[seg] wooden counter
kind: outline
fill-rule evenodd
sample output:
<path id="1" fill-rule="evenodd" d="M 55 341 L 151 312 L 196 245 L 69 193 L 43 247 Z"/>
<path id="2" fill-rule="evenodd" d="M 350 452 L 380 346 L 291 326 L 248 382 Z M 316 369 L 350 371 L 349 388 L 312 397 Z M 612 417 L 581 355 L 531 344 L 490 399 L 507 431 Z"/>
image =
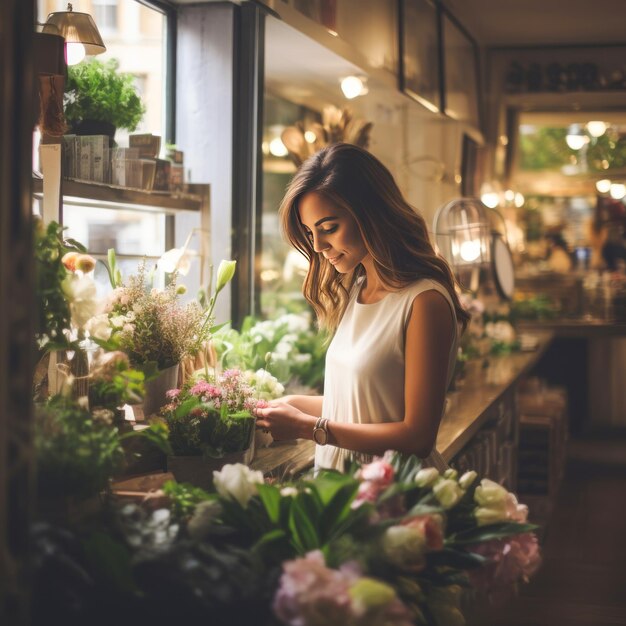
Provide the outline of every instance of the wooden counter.
<path id="1" fill-rule="evenodd" d="M 552 331 L 542 330 L 531 333 L 539 340 L 537 349 L 531 352 L 523 352 L 505 356 L 489 358 L 489 366 L 483 369 L 478 361 L 471 366 L 460 390 L 448 394 L 446 413 L 442 421 L 437 440 L 437 448 L 446 461 L 450 461 L 475 435 L 488 417 L 489 409 L 525 374 L 532 368 L 546 350 L 554 335 Z M 287 478 L 312 467 L 315 447 L 313 441 L 303 440 L 276 442 L 270 447 L 257 450 L 251 467 L 278 478 Z"/>
<path id="2" fill-rule="evenodd" d="M 552 332 L 559 337 L 594 338 L 599 337 L 626 336 L 626 322 L 621 322 L 606 320 L 595 318 L 579 318 L 577 319 L 559 319 L 540 321 L 526 321 L 518 323 L 518 328 L 520 332 L 525 332 L 535 334 L 542 332 Z"/>
<path id="3" fill-rule="evenodd" d="M 539 340 L 536 350 L 497 357 L 488 357 L 488 368 L 481 368 L 477 361 L 467 375 L 460 390 L 448 394 L 448 405 L 440 426 L 436 448 L 448 463 L 475 435 L 486 420 L 489 409 L 524 375 L 537 363 L 554 337 L 554 332 L 544 330 L 531 333 Z"/>

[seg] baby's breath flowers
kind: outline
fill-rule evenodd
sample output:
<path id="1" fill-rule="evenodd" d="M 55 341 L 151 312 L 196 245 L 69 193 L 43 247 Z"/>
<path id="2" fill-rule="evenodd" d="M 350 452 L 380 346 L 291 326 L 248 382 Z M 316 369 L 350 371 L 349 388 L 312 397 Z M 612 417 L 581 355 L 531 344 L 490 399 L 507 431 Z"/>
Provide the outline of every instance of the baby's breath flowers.
<path id="1" fill-rule="evenodd" d="M 206 323 L 206 314 L 198 302 L 183 304 L 179 300 L 180 290 L 176 283 L 176 275 L 164 290 L 150 289 L 147 282 L 146 267 L 143 263 L 139 268 L 138 273 L 129 277 L 125 284 L 115 289 L 112 293 L 107 306 L 107 316 L 110 329 L 109 341 L 128 355 L 132 364 L 138 366 L 154 363 L 161 370 L 180 362 L 186 355 L 195 354 L 210 335 L 210 325 Z"/>

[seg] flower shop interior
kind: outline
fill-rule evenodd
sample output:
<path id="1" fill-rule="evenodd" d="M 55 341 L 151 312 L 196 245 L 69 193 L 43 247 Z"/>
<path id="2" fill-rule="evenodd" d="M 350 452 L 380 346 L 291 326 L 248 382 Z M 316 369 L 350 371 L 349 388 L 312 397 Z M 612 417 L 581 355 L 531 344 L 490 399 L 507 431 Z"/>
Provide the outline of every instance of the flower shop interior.
<path id="1" fill-rule="evenodd" d="M 214 625 L 626 626 L 624 589 L 626 461 L 626 6 L 623 0 L 508 0 L 75 0 L 3 0 L 0 4 L 0 303 L 0 623 L 14 626 L 65 623 L 163 624 L 201 618 Z M 282 236 L 277 208 L 291 179 L 308 156 L 337 141 L 365 147 L 390 170 L 404 195 L 426 221 L 434 247 L 450 264 L 471 323 L 463 334 L 435 445 L 447 467 L 438 469 L 394 453 L 335 472 L 313 472 L 314 438 L 277 441 L 255 425 L 254 409 L 287 394 L 322 395 L 327 341 L 301 291 L 308 264 Z"/>

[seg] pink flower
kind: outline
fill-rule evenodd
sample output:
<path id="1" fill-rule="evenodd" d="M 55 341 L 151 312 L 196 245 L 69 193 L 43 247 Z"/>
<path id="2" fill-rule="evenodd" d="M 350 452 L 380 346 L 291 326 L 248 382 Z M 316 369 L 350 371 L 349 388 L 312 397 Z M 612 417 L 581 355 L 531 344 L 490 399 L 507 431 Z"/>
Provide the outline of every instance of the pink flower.
<path id="1" fill-rule="evenodd" d="M 166 398 L 171 399 L 171 400 L 176 399 L 180 395 L 181 391 L 180 389 L 174 388 L 176 389 L 171 389 L 166 392 Z"/>
<path id="2" fill-rule="evenodd" d="M 330 624 L 346 624 L 350 622 L 352 601 L 349 592 L 350 584 L 359 576 L 349 570 L 334 570 L 326 567 L 322 553 L 318 551 L 314 551 L 301 558 L 285 562 L 279 586 L 273 601 L 273 611 L 279 619 L 290 626 L 326 626 Z"/>
<path id="3" fill-rule="evenodd" d="M 190 388 L 189 392 L 191 395 L 200 396 L 216 397 L 220 395 L 220 390 L 216 387 L 206 381 L 200 381 Z"/>
<path id="4" fill-rule="evenodd" d="M 473 585 L 487 592 L 494 600 L 503 599 L 507 597 L 515 583 L 521 580 L 528 582 L 529 578 L 537 571 L 541 563 L 540 549 L 536 535 L 532 533 L 522 533 L 506 538 L 492 540 L 471 546 L 468 550 L 487 558 L 488 562 L 485 566 L 469 571 L 470 579 Z"/>
<path id="5" fill-rule="evenodd" d="M 382 487 L 389 486 L 393 481 L 395 472 L 392 466 L 387 462 L 381 459 L 377 459 L 370 463 L 362 466 L 358 472 L 356 477 L 364 481 L 370 481 L 378 483 Z"/>
<path id="6" fill-rule="evenodd" d="M 241 371 L 233 368 L 234 369 L 225 370 L 222 375 L 221 377 L 223 380 L 225 382 L 229 380 L 234 380 L 238 379 L 241 375 Z"/>

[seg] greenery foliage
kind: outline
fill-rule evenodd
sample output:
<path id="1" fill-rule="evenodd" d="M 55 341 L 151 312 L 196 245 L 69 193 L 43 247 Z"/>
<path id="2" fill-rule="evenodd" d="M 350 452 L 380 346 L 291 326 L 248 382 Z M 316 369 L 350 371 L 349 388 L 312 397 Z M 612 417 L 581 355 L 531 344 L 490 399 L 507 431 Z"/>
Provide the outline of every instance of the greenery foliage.
<path id="1" fill-rule="evenodd" d="M 132 74 L 119 72 L 119 62 L 113 58 L 103 63 L 94 59 L 68 68 L 68 78 L 65 89 L 64 104 L 65 117 L 70 124 L 89 119 L 110 123 L 117 128 L 123 128 L 134 131 L 145 113 L 145 107 L 138 96 Z"/>
<path id="2" fill-rule="evenodd" d="M 40 346 L 46 350 L 52 350 L 68 346 L 69 342 L 64 333 L 65 330 L 70 328 L 71 316 L 70 307 L 63 290 L 62 285 L 67 276 L 67 271 L 62 262 L 63 255 L 70 251 L 85 252 L 84 246 L 72 239 L 64 240 L 63 235 L 64 228 L 54 221 L 45 226 L 41 220 L 36 220 L 34 234 L 36 337 Z"/>
<path id="3" fill-rule="evenodd" d="M 110 416 L 104 415 L 100 418 L 67 397 L 54 395 L 47 403 L 37 406 L 35 438 L 37 453 L 38 492 L 47 499 L 70 497 L 85 498 L 96 494 L 106 486 L 110 477 L 120 469 L 124 460 L 124 453 L 117 430 L 110 422 Z"/>
<path id="4" fill-rule="evenodd" d="M 307 315 L 286 314 L 274 320 L 261 321 L 251 316 L 245 318 L 240 331 L 227 327 L 220 328 L 213 337 L 213 343 L 223 366 L 255 371 L 264 368 L 271 372 L 283 385 L 300 384 L 316 389 L 321 389 L 323 385 L 326 352 L 327 348 L 327 335 L 314 329 Z"/>
<path id="5" fill-rule="evenodd" d="M 520 169 L 530 171 L 555 170 L 571 163 L 572 157 L 580 158 L 581 151 L 572 150 L 566 143 L 568 128 L 564 127 L 559 128 L 539 127 L 530 133 L 521 133 L 519 139 Z M 611 169 L 616 169 L 626 167 L 626 138 L 610 131 L 597 138 L 591 138 L 586 148 L 586 160 L 589 171 L 601 173 Z"/>

